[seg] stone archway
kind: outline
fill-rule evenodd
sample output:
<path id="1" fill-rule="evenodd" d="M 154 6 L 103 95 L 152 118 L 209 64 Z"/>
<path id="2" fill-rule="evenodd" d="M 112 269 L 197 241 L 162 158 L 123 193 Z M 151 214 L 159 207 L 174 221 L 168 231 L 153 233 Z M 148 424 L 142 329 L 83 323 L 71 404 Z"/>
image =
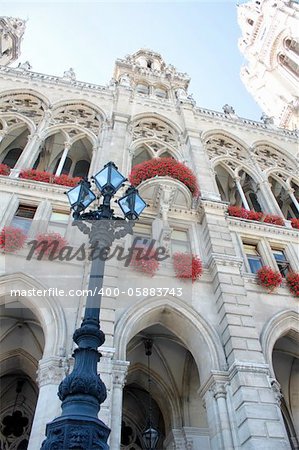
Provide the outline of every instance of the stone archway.
<path id="1" fill-rule="evenodd" d="M 272 318 L 265 326 L 261 336 L 262 345 L 266 359 L 269 364 L 272 378 L 271 383 L 275 393 L 277 401 L 280 407 L 284 424 L 289 440 L 292 449 L 295 450 L 299 449 L 299 405 L 298 393 L 299 373 L 299 353 L 298 349 L 299 339 L 299 314 L 294 311 L 283 311 Z"/>
<path id="2" fill-rule="evenodd" d="M 127 359 L 131 362 L 127 378 L 127 386 L 137 386 L 146 392 L 146 379 L 147 369 L 141 353 L 141 347 L 142 336 L 149 334 L 158 339 L 155 352 L 156 367 L 163 367 L 163 371 L 157 370 L 153 373 L 153 396 L 162 414 L 165 425 L 164 443 L 166 437 L 166 449 L 175 442 L 183 449 L 192 441 L 196 443 L 194 448 L 199 448 L 201 438 L 205 440 L 205 445 L 209 445 L 209 439 L 207 429 L 204 437 L 200 435 L 200 430 L 205 429 L 207 421 L 199 422 L 190 420 L 195 409 L 199 417 L 203 412 L 200 397 L 191 407 L 191 412 L 186 405 L 188 396 L 192 391 L 192 396 L 196 397 L 200 384 L 206 382 L 210 375 L 212 370 L 223 370 L 225 366 L 225 358 L 220 340 L 214 329 L 199 315 L 181 300 L 176 298 L 150 298 L 139 302 L 126 311 L 116 325 L 115 336 L 116 358 L 123 361 Z M 171 355 L 179 355 L 180 388 L 177 387 L 176 370 L 173 364 Z M 190 386 L 186 386 L 186 366 L 192 371 L 192 380 Z M 114 432 L 112 425 L 111 450 L 117 449 L 113 436 Z M 118 417 L 118 426 L 120 427 L 121 417 Z M 117 427 L 117 420 L 114 420 L 114 427 Z M 115 409 L 112 416 L 118 413 Z"/>

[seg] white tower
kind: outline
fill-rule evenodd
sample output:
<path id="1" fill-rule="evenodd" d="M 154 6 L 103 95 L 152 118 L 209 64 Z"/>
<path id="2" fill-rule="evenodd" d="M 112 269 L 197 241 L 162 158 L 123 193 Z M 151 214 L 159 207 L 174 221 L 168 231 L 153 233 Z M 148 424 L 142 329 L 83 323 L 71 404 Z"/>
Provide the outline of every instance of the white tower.
<path id="1" fill-rule="evenodd" d="M 9 17 L 0 17 L 0 65 L 8 65 L 12 62 L 16 60 L 20 55 L 20 46 L 21 42 L 25 29 L 25 21 L 21 19 L 17 18 Z"/>
<path id="2" fill-rule="evenodd" d="M 247 65 L 241 68 L 241 78 L 248 90 L 266 114 L 273 117 L 275 125 L 285 128 L 297 129 L 299 124 L 299 87 L 298 83 L 299 77 L 299 5 L 297 1 L 279 0 L 265 0 L 259 1 L 251 0 L 238 6 L 238 21 L 242 31 L 242 36 L 239 41 L 239 49 L 248 61 Z"/>

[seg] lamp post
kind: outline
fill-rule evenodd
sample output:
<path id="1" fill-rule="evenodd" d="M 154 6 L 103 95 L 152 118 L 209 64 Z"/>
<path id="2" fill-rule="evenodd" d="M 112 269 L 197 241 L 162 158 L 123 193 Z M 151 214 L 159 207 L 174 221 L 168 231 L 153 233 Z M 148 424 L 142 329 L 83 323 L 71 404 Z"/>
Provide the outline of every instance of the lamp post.
<path id="1" fill-rule="evenodd" d="M 145 353 L 147 357 L 148 367 L 148 392 L 149 396 L 148 421 L 147 426 L 145 430 L 142 434 L 143 442 L 147 450 L 153 450 L 155 449 L 159 439 L 159 434 L 158 430 L 153 427 L 152 420 L 152 407 L 151 384 L 151 373 L 150 358 L 152 354 L 152 350 L 153 342 L 149 337 L 144 340 L 145 349 Z"/>
<path id="2" fill-rule="evenodd" d="M 73 340 L 78 345 L 73 354 L 75 361 L 73 371 L 60 383 L 58 395 L 62 403 L 62 414 L 46 425 L 46 438 L 42 444 L 41 450 L 109 450 L 107 440 L 110 432 L 109 428 L 97 418 L 100 406 L 106 398 L 106 388 L 97 372 L 97 365 L 101 356 L 97 349 L 105 342 L 104 333 L 100 330 L 99 315 L 100 311 L 105 262 L 104 254 L 108 252 L 114 240 L 122 237 L 133 232 L 134 221 L 140 216 L 146 205 L 134 187 L 130 186 L 123 197 L 117 201 L 125 217 L 116 217 L 110 203 L 114 195 L 126 180 L 118 170 L 113 162 L 109 162 L 103 169 L 92 178 L 103 198 L 101 205 L 94 211 L 84 212 L 89 205 L 97 198 L 91 189 L 91 184 L 87 179 L 83 179 L 78 185 L 66 193 L 73 211 L 74 223 L 83 233 L 88 235 L 93 255 L 84 317 L 81 326 L 74 331 Z"/>

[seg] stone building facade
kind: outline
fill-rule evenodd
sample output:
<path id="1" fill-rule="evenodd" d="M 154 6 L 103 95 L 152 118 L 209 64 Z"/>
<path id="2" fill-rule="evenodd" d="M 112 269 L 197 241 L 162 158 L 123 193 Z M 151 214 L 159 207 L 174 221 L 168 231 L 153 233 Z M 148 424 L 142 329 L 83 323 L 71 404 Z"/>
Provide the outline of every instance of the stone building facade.
<path id="1" fill-rule="evenodd" d="M 10 174 L 1 176 L 0 228 L 9 225 L 24 228 L 29 242 L 38 232 L 55 231 L 64 235 L 70 245 L 78 246 L 79 232 L 72 226 L 64 186 L 20 178 L 21 170 L 35 168 L 59 175 L 65 173 L 75 176 L 93 175 L 112 159 L 124 175 L 128 176 L 133 166 L 149 159 L 168 156 L 182 162 L 195 172 L 201 195 L 194 199 L 186 186 L 174 178 L 157 177 L 144 181 L 138 189 L 148 204 L 133 233 L 146 239 L 154 239 L 168 249 L 170 257 L 162 263 L 154 277 L 139 273 L 113 258 L 106 264 L 100 326 L 106 334 L 99 370 L 107 388 L 108 395 L 99 415 L 111 429 L 110 450 L 140 450 L 148 411 L 148 364 L 144 350 L 144 338 L 152 338 L 151 374 L 152 420 L 160 435 L 157 448 L 170 450 L 297 449 L 299 430 L 298 369 L 298 301 L 290 292 L 285 282 L 274 292 L 269 292 L 256 283 L 255 269 L 263 264 L 277 269 L 298 271 L 298 230 L 291 227 L 291 219 L 298 217 L 298 178 L 296 172 L 297 133 L 263 123 L 241 118 L 228 109 L 222 113 L 198 107 L 188 92 L 189 77 L 164 61 L 161 55 L 153 51 L 143 49 L 116 62 L 113 77 L 106 87 L 78 81 L 73 72 L 58 78 L 24 69 L 0 66 L 0 162 L 11 167 Z M 29 261 L 27 246 L 16 253 L 0 254 L 1 267 L 0 288 L 2 305 L 1 349 L 1 444 L 3 449 L 39 449 L 44 437 L 45 425 L 61 412 L 56 390 L 61 380 L 72 368 L 72 334 L 83 316 L 90 265 L 88 261 L 38 261 L 35 256 Z M 177 251 L 191 252 L 202 259 L 204 273 L 196 282 L 175 278 L 171 255 Z M 277 215 L 285 220 L 282 226 L 228 216 L 228 203 Z M 125 249 L 130 245 L 130 236 L 119 242 Z M 17 412 L 19 425 L 17 430 L 12 426 Z M 70 288 L 77 294 L 71 297 Z"/>
<path id="2" fill-rule="evenodd" d="M 273 119 L 275 124 L 281 127 L 294 130 L 299 128 L 299 102 L 298 93 L 299 71 L 299 43 L 298 38 L 299 6 L 298 1 L 280 0 L 267 0 L 259 1 L 251 0 L 238 5 L 238 21 L 243 34 L 239 41 L 239 48 L 248 62 L 241 68 L 241 78 L 246 87 L 260 106 L 266 115 Z"/>

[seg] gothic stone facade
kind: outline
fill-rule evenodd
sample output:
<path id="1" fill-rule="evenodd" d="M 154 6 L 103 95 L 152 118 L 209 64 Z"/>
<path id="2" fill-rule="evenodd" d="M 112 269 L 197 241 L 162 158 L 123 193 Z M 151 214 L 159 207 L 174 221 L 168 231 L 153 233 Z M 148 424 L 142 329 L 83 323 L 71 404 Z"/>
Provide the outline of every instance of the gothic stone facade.
<path id="1" fill-rule="evenodd" d="M 261 1 L 251 0 L 238 5 L 238 21 L 242 31 L 242 36 L 239 40 L 239 48 L 248 62 L 241 68 L 241 78 L 248 90 L 266 114 L 273 119 L 278 126 L 294 130 L 299 128 L 299 109 L 298 92 L 299 70 L 299 44 L 298 39 L 299 5 L 297 0 L 265 0 Z"/>
<path id="2" fill-rule="evenodd" d="M 297 301 L 284 283 L 272 294 L 257 284 L 254 271 L 261 263 L 278 270 L 283 259 L 284 268 L 298 272 L 298 231 L 291 227 L 290 219 L 298 216 L 298 179 L 295 175 L 297 139 L 296 134 L 271 125 L 240 118 L 231 111 L 220 113 L 198 107 L 188 92 L 189 77 L 164 62 L 160 55 L 147 49 L 116 61 L 113 79 L 105 87 L 77 81 L 73 71 L 67 71 L 62 78 L 28 71 L 28 67 L 0 67 L 0 162 L 11 166 L 10 176 L 1 176 L 0 227 L 12 224 L 26 230 L 28 241 L 40 232 L 59 231 L 73 247 L 78 245 L 79 233 L 72 227 L 64 186 L 19 178 L 20 170 L 33 167 L 58 174 L 93 175 L 111 159 L 126 177 L 134 164 L 161 156 L 170 156 L 184 163 L 195 172 L 201 190 L 201 197 L 194 199 L 184 184 L 170 177 L 157 177 L 143 182 L 138 189 L 149 205 L 135 229 L 135 234 L 167 246 L 170 255 L 153 278 L 139 273 L 114 258 L 107 263 L 101 314 L 101 326 L 106 335 L 99 370 L 107 387 L 108 396 L 100 411 L 102 420 L 111 428 L 110 449 L 142 449 L 141 433 L 146 425 L 148 405 L 148 368 L 143 343 L 145 335 L 153 339 L 151 363 L 153 422 L 160 432 L 158 448 L 184 450 L 256 449 L 277 450 L 298 448 L 299 401 L 298 396 L 298 324 Z M 64 375 L 72 369 L 72 335 L 82 318 L 86 296 L 80 291 L 87 288 L 90 262 L 26 260 L 27 247 L 14 254 L 0 254 L 1 268 L 0 288 L 2 305 L 1 350 L 1 444 L 3 449 L 22 449 L 38 450 L 43 440 L 46 424 L 59 414 L 58 386 Z M 179 250 L 199 255 L 203 263 L 203 274 L 197 282 L 183 281 L 175 278 L 171 255 Z M 227 216 L 228 203 L 279 215 L 285 219 L 285 227 Z M 131 237 L 119 243 L 128 249 Z M 158 288 L 174 289 L 162 296 Z M 13 288 L 21 291 L 18 296 L 10 295 Z M 18 430 L 13 421 L 18 410 Z M 68 295 L 68 289 L 74 289 L 75 296 Z M 38 296 L 32 289 L 42 290 Z"/>

